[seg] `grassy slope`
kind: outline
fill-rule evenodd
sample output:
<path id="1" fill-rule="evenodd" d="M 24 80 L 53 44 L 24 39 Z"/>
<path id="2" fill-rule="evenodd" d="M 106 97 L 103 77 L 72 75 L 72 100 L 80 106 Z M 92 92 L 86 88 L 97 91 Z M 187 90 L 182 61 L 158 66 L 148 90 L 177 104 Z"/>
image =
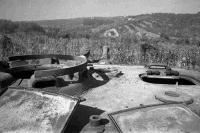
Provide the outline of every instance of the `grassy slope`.
<path id="1" fill-rule="evenodd" d="M 164 33 L 170 36 L 175 37 L 179 37 L 180 35 L 189 37 L 200 36 L 200 14 L 173 14 L 161 13 L 158 13 L 154 14 L 147 14 L 135 16 L 130 16 L 122 17 L 124 16 L 116 17 L 107 17 L 85 18 L 69 19 L 63 20 L 54 20 L 36 21 L 38 24 L 45 27 L 46 26 L 60 27 L 61 29 L 65 29 L 67 30 L 78 27 L 86 27 L 85 29 L 97 32 L 104 31 L 109 29 L 114 28 L 122 32 L 130 32 L 129 28 L 127 30 L 127 26 L 131 28 L 132 30 L 134 25 L 137 28 L 133 29 L 137 32 L 131 32 L 134 33 L 140 32 L 142 34 L 148 34 L 146 35 L 154 38 L 161 33 Z M 114 22 L 110 23 L 100 23 L 100 24 L 97 22 L 102 20 L 110 20 Z M 96 19 L 96 22 L 90 25 L 85 25 L 85 21 L 86 23 L 93 20 Z"/>

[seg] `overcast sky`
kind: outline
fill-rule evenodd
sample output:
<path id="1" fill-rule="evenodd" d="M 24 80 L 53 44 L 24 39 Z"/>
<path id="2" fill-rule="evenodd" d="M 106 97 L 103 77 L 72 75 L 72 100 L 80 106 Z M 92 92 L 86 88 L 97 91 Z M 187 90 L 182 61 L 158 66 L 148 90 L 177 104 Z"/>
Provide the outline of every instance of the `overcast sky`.
<path id="1" fill-rule="evenodd" d="M 7 19 L 16 21 L 27 20 L 41 20 L 62 19 L 75 18 L 80 17 L 103 16 L 117 16 L 132 15 L 136 15 L 148 13 L 162 12 L 163 13 L 196 13 L 200 11 L 200 0 L 0 0 L 0 19 Z"/>

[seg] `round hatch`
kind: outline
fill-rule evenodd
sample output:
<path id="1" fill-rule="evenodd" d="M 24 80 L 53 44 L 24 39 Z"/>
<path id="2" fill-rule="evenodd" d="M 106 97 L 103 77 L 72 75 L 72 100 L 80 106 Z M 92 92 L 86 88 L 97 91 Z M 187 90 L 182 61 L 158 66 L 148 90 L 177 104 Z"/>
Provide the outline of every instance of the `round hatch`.
<path id="1" fill-rule="evenodd" d="M 177 71 L 172 70 L 171 68 L 164 64 L 151 64 L 149 65 L 148 65 L 146 73 L 141 74 L 139 75 L 140 79 L 144 81 L 145 82 L 156 84 L 161 84 L 178 85 L 195 85 L 199 84 L 198 80 L 194 80 L 196 79 L 190 76 L 178 74 L 180 73 Z"/>

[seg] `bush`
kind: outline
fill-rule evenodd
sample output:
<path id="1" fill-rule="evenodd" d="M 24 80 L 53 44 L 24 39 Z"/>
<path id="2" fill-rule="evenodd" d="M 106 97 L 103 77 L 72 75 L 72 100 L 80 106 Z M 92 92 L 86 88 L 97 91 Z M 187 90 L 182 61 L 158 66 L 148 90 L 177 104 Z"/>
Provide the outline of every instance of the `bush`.
<path id="1" fill-rule="evenodd" d="M 0 32 L 8 34 L 9 33 L 13 33 L 17 30 L 18 26 L 17 24 L 9 20 L 0 20 Z"/>
<path id="2" fill-rule="evenodd" d="M 50 27 L 46 29 L 46 35 L 49 37 L 54 38 L 61 37 L 62 36 L 60 32 L 60 30 L 61 29 L 57 28 Z"/>
<path id="3" fill-rule="evenodd" d="M 7 57 L 13 54 L 13 46 L 11 38 L 7 37 L 9 36 L 4 35 L 0 35 L 0 47 L 2 56 L 1 54 L 2 57 Z"/>
<path id="4" fill-rule="evenodd" d="M 40 33 L 45 33 L 45 31 L 42 27 L 35 23 L 31 22 L 18 22 L 18 27 L 17 31 L 22 32 L 29 33 L 33 32 Z"/>
<path id="5" fill-rule="evenodd" d="M 161 33 L 160 36 L 160 38 L 164 39 L 169 40 L 169 36 L 167 34 L 163 33 Z"/>

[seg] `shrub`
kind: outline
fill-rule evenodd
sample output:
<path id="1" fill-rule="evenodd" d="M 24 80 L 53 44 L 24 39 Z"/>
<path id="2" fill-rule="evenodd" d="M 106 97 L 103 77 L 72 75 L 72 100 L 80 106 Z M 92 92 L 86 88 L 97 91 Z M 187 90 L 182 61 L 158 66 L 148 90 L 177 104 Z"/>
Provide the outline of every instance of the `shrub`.
<path id="1" fill-rule="evenodd" d="M 166 34 L 165 33 L 161 33 L 160 35 L 160 39 L 161 38 L 168 40 L 169 40 L 169 36 Z"/>
<path id="2" fill-rule="evenodd" d="M 6 33 L 13 33 L 17 30 L 18 26 L 17 24 L 9 20 L 0 20 L 0 32 L 8 34 Z"/>
<path id="3" fill-rule="evenodd" d="M 40 33 L 45 33 L 45 31 L 42 27 L 35 23 L 31 22 L 18 22 L 18 27 L 17 31 L 22 32 L 29 33 L 33 32 Z"/>

